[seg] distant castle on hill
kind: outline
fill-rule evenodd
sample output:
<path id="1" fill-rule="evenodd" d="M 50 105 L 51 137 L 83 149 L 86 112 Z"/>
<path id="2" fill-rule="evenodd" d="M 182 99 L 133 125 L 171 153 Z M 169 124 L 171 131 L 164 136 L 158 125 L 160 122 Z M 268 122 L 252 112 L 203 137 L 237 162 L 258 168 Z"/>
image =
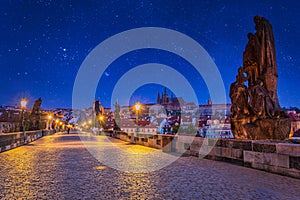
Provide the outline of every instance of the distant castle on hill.
<path id="1" fill-rule="evenodd" d="M 166 88 L 164 88 L 164 92 L 160 93 L 162 94 L 160 95 L 159 91 L 157 97 L 157 102 L 155 103 L 163 105 L 172 104 L 177 104 L 184 103 L 184 101 L 182 97 L 177 97 L 179 98 L 173 97 L 173 94 L 170 98 L 167 93 Z"/>

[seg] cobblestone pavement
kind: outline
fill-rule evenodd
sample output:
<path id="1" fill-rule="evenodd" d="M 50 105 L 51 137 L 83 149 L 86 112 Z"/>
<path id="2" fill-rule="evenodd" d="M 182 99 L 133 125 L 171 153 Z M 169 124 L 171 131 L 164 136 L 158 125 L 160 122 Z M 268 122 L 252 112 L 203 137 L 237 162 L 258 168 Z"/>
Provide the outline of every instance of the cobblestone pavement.
<path id="1" fill-rule="evenodd" d="M 170 165 L 159 170 L 147 173 L 132 173 L 119 171 L 103 164 L 93 157 L 84 146 L 77 134 L 65 134 L 60 133 L 45 137 L 29 144 L 0 154 L 0 199 L 115 199 L 269 199 L 299 199 L 300 191 L 300 180 L 234 165 L 226 163 L 190 157 L 181 157 Z M 153 152 L 153 149 L 136 145 L 132 145 L 112 139 L 113 143 L 121 148 L 128 149 L 133 152 Z M 106 136 L 96 136 L 101 141 Z"/>

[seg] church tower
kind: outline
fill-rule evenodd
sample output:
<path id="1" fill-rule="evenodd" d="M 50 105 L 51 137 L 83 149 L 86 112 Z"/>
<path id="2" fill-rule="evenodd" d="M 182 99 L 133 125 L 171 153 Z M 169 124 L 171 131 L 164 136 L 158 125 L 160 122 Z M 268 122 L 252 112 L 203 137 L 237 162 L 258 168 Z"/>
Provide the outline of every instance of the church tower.
<path id="1" fill-rule="evenodd" d="M 160 94 L 158 91 L 157 100 L 157 104 L 160 104 L 161 103 Z"/>
<path id="2" fill-rule="evenodd" d="M 164 92 L 162 96 L 162 104 L 167 104 L 168 102 L 168 95 L 166 91 L 166 88 L 164 88 Z"/>

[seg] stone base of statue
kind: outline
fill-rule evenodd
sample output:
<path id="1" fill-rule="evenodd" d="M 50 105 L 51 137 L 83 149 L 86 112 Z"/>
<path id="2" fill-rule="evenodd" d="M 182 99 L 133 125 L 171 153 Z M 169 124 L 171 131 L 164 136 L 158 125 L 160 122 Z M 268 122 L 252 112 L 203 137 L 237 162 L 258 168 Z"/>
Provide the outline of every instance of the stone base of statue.
<path id="1" fill-rule="evenodd" d="M 249 118 L 245 118 L 241 119 L 231 119 L 231 128 L 235 138 L 240 139 L 267 140 L 265 139 L 278 140 L 283 140 L 287 138 L 288 138 L 290 132 L 291 122 L 289 118 L 267 119 L 257 119 L 253 122 L 251 124 L 251 119 Z"/>

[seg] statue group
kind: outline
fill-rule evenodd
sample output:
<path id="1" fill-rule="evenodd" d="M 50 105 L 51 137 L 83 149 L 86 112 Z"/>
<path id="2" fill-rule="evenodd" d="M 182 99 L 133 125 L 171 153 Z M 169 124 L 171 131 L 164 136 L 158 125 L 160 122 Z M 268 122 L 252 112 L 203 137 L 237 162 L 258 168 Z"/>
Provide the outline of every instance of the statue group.
<path id="1" fill-rule="evenodd" d="M 30 124 L 29 126 L 29 130 L 38 130 L 40 129 L 41 115 L 41 109 L 42 99 L 40 98 L 38 99 L 34 102 L 34 103 L 29 119 Z"/>
<path id="2" fill-rule="evenodd" d="M 101 127 L 102 122 L 101 121 L 101 117 L 100 119 L 101 115 L 103 118 L 104 112 L 104 108 L 101 104 L 100 102 L 100 98 L 99 100 L 95 100 L 94 105 L 94 109 L 96 116 L 98 122 Z"/>
<path id="3" fill-rule="evenodd" d="M 231 128 L 235 138 L 250 139 L 271 139 L 280 140 L 288 137 L 290 130 L 290 121 L 283 112 L 280 111 L 280 106 L 277 94 L 277 89 L 278 75 L 277 71 L 274 38 L 272 27 L 268 20 L 259 16 L 255 16 L 254 18 L 256 34 L 248 33 L 248 41 L 243 54 L 243 66 L 238 69 L 238 73 L 236 77 L 236 81 L 231 84 L 230 89 L 230 96 L 232 103 L 230 119 L 231 119 Z"/>

